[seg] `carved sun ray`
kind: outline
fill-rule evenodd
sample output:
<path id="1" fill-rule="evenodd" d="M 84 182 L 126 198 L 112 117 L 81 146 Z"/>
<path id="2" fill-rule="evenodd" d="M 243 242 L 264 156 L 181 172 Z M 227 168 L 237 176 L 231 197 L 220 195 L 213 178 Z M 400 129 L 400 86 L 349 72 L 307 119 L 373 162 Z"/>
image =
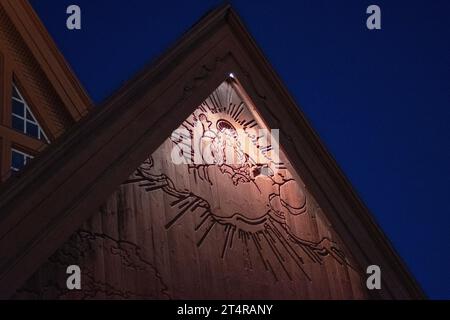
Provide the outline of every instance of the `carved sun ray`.
<path id="1" fill-rule="evenodd" d="M 197 223 L 193 231 L 198 234 L 197 247 L 201 248 L 213 230 L 220 228 L 223 232 L 224 241 L 221 248 L 221 258 L 226 259 L 233 247 L 239 243 L 249 252 L 255 252 L 260 262 L 266 271 L 272 274 L 275 281 L 279 281 L 282 276 L 276 270 L 280 270 L 289 280 L 293 280 L 292 270 L 287 267 L 292 261 L 308 281 L 312 281 L 311 275 L 305 270 L 305 263 L 323 264 L 325 257 L 330 257 L 342 265 L 351 266 L 340 247 L 328 237 L 315 241 L 307 240 L 291 229 L 287 221 L 288 217 L 299 218 L 308 214 L 308 198 L 281 161 L 274 161 L 272 145 L 263 142 L 267 138 L 257 132 L 263 126 L 256 121 L 245 102 L 237 95 L 230 83 L 224 82 L 180 125 L 181 130 L 175 130 L 170 139 L 171 144 L 186 161 L 181 165 L 186 167 L 187 174 L 192 176 L 195 184 L 207 183 L 211 188 L 228 189 L 224 185 L 230 181 L 235 188 L 240 188 L 258 199 L 259 206 L 251 213 L 238 203 L 235 208 L 217 210 L 210 204 L 213 200 L 178 185 L 168 175 L 157 171 L 151 156 L 138 168 L 126 183 L 134 183 L 148 192 L 161 191 L 168 195 L 173 213 L 167 217 L 165 228 L 169 229 L 177 223 L 181 223 L 184 215 L 194 215 Z M 212 154 L 218 163 L 193 163 L 195 152 L 192 142 L 195 134 L 199 134 L 203 145 L 209 146 Z M 237 165 L 225 163 L 222 159 L 225 155 L 216 145 L 226 148 L 231 148 L 243 162 Z M 242 152 L 242 139 L 249 139 L 251 146 L 248 150 Z M 255 160 L 263 158 L 267 163 L 261 163 Z"/>

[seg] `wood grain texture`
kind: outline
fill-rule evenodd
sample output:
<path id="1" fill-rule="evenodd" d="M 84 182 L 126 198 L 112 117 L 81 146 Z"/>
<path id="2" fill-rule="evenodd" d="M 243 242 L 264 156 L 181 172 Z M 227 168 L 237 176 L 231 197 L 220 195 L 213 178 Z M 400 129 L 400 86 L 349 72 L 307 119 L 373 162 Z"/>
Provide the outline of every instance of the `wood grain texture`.
<path id="1" fill-rule="evenodd" d="M 18 292 L 14 298 L 97 298 L 254 299 L 350 299 L 367 297 L 361 277 L 350 254 L 334 231 L 318 204 L 300 178 L 294 178 L 288 160 L 281 150 L 280 159 L 275 161 L 274 147 L 260 129 L 268 129 L 255 112 L 254 106 L 248 106 L 234 89 L 232 80 L 221 84 L 182 124 L 118 189 L 101 208 Z M 83 274 L 83 289 L 72 292 L 64 289 L 65 268 L 71 264 L 79 264 Z M 179 156 L 183 163 L 174 165 L 173 155 Z M 212 161 L 207 162 L 206 155 L 211 155 Z"/>

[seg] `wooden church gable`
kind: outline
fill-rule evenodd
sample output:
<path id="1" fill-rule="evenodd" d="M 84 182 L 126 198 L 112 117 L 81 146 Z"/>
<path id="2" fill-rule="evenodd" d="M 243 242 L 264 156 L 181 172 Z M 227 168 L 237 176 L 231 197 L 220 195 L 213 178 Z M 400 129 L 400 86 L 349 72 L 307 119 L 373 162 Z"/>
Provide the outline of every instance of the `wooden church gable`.
<path id="1" fill-rule="evenodd" d="M 251 261 L 262 274 L 269 273 L 273 281 L 299 279 L 314 293 L 314 287 L 306 284 L 318 277 L 315 264 L 327 263 L 329 275 L 345 274 L 354 297 L 364 297 L 367 293 L 361 289 L 361 276 L 368 265 L 377 264 L 383 269 L 383 289 L 372 296 L 384 298 L 422 298 L 422 293 L 337 166 L 325 149 L 233 10 L 228 5 L 212 12 L 195 25 L 172 49 L 127 84 L 85 119 L 62 140 L 54 144 L 16 181 L 2 190 L 0 200 L 0 294 L 9 298 L 58 249 L 74 234 L 80 241 L 91 234 L 94 238 L 111 228 L 111 223 L 98 225 L 98 221 L 105 218 L 105 212 L 117 212 L 117 198 L 126 192 L 156 201 L 136 201 L 130 212 L 144 212 L 143 207 L 162 205 L 164 209 L 147 208 L 154 218 L 154 230 L 163 237 L 181 227 L 189 239 L 190 250 L 180 251 L 201 255 L 203 250 L 208 250 L 220 260 L 233 254 L 233 250 L 247 251 L 250 258 L 244 261 L 243 272 L 246 262 Z M 219 164 L 208 166 L 193 162 L 177 166 L 169 161 L 168 154 L 174 152 L 188 162 L 196 155 L 186 146 L 183 137 L 200 132 L 200 145 L 214 159 L 222 159 L 227 154 L 243 159 L 242 166 Z M 280 159 L 275 159 L 271 151 L 274 145 L 258 144 L 258 135 L 252 137 L 255 143 L 243 151 L 239 135 L 255 135 L 255 129 L 279 129 Z M 103 242 L 122 241 L 131 235 L 124 229 L 120 232 L 110 229 L 108 237 L 101 238 Z M 317 292 L 313 294 L 298 297 L 320 297 Z M 229 297 L 237 297 L 230 291 Z"/>

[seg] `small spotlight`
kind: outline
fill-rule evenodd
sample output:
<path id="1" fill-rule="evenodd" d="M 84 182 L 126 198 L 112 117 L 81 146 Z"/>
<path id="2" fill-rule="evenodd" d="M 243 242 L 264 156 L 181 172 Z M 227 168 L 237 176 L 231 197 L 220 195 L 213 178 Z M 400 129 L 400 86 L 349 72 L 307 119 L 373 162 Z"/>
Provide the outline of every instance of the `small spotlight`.
<path id="1" fill-rule="evenodd" d="M 233 73 L 229 73 L 229 77 L 234 79 L 235 77 Z"/>

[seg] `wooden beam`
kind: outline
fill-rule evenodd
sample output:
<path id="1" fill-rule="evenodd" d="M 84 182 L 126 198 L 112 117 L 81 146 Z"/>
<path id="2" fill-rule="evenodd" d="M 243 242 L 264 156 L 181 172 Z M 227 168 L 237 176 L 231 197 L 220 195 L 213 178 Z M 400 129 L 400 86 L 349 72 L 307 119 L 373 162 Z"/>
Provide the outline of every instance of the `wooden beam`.
<path id="1" fill-rule="evenodd" d="M 0 137 L 0 146 L 1 150 L 0 157 L 0 182 L 4 182 L 5 181 L 9 178 L 10 174 L 11 160 L 11 152 L 10 141 L 2 137 L 1 139 Z"/>
<path id="2" fill-rule="evenodd" d="M 0 124 L 6 126 L 11 126 L 11 106 L 12 84 L 12 71 L 10 57 L 2 52 L 1 55 L 1 61 L 0 86 L 1 90 L 0 95 L 1 120 Z"/>
<path id="3" fill-rule="evenodd" d="M 40 140 L 33 138 L 6 126 L 0 125 L 0 137 L 8 141 L 13 145 L 18 146 L 24 151 L 31 155 L 36 156 L 40 152 L 44 150 L 47 144 Z"/>

